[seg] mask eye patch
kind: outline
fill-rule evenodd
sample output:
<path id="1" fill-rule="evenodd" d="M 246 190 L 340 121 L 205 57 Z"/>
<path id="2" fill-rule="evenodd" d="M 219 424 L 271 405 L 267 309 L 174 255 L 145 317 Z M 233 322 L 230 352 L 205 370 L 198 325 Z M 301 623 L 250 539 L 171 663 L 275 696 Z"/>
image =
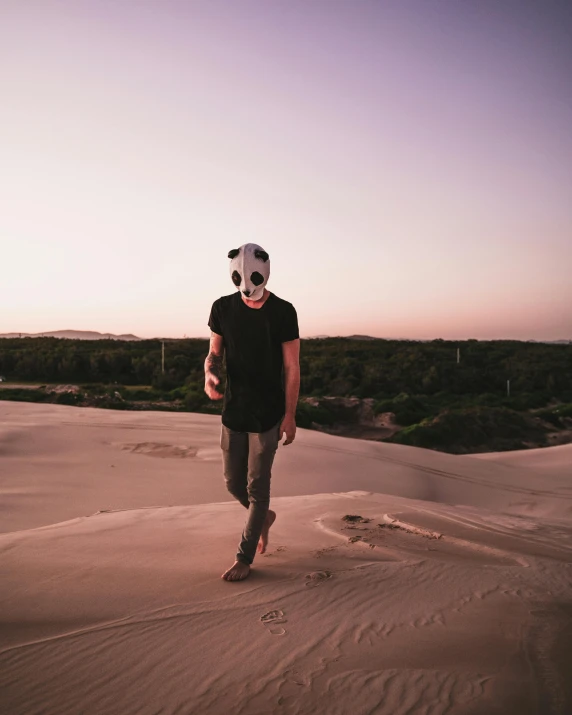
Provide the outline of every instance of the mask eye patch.
<path id="1" fill-rule="evenodd" d="M 264 282 L 264 277 L 258 272 L 256 271 L 252 273 L 250 278 L 252 282 L 255 286 L 259 286 L 260 285 Z"/>
<path id="2" fill-rule="evenodd" d="M 233 282 L 236 287 L 240 286 L 241 282 L 241 275 L 235 270 L 233 272 L 231 277 Z"/>

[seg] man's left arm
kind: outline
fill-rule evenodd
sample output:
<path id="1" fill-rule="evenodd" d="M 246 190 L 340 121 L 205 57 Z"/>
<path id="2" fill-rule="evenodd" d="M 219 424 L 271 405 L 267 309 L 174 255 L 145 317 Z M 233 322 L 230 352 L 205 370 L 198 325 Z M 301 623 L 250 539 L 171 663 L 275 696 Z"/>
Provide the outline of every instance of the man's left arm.
<path id="1" fill-rule="evenodd" d="M 300 338 L 282 343 L 282 349 L 285 380 L 285 388 L 286 402 L 285 415 L 280 427 L 279 438 L 280 440 L 285 432 L 286 438 L 283 444 L 287 445 L 293 442 L 296 432 L 296 426 L 295 417 L 300 385 L 300 368 L 299 364 L 300 344 Z"/>

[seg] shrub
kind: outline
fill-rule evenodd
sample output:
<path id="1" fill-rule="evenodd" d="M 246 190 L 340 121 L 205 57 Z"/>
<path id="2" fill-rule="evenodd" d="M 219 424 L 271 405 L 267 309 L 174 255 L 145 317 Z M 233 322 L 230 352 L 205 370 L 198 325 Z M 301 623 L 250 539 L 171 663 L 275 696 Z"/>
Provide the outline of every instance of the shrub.
<path id="1" fill-rule="evenodd" d="M 125 399 L 133 401 L 152 401 L 160 398 L 161 394 L 159 391 L 152 389 L 146 389 L 140 388 L 133 390 L 126 390 L 124 394 Z"/>
<path id="2" fill-rule="evenodd" d="M 522 449 L 527 447 L 527 441 L 533 441 L 537 443 L 544 443 L 546 431 L 534 418 L 502 407 L 498 408 L 475 407 L 449 410 L 432 419 L 426 419 L 419 423 L 406 428 L 397 433 L 386 441 L 462 454 L 471 452 Z"/>
<path id="3" fill-rule="evenodd" d="M 541 410 L 535 413 L 538 417 L 552 424 L 557 427 L 561 427 L 565 426 L 562 420 L 568 418 L 572 418 L 572 404 L 563 404 Z"/>
<path id="4" fill-rule="evenodd" d="M 335 421 L 334 415 L 326 407 L 320 406 L 315 407 L 305 402 L 299 402 L 297 406 L 296 415 L 296 422 L 298 426 L 305 428 L 311 428 L 313 422 L 322 425 L 332 425 Z"/>
<path id="5" fill-rule="evenodd" d="M 383 412 L 394 412 L 396 421 L 400 425 L 407 426 L 415 424 L 428 417 L 434 416 L 440 411 L 437 404 L 439 400 L 437 396 L 430 398 L 426 396 L 412 396 L 405 393 L 402 393 L 391 399 L 378 402 L 374 404 L 374 413 L 379 414 Z"/>
<path id="6" fill-rule="evenodd" d="M 44 390 L 40 389 L 7 388 L 2 388 L 0 391 L 0 400 L 30 402 L 45 402 L 49 401 L 49 395 Z"/>
<path id="7" fill-rule="evenodd" d="M 190 411 L 199 411 L 209 400 L 206 394 L 197 390 L 189 390 L 185 397 L 185 407 Z"/>
<path id="8" fill-rule="evenodd" d="M 557 409 L 558 412 L 561 417 L 572 418 L 572 403 L 570 404 L 563 405 Z"/>
<path id="9" fill-rule="evenodd" d="M 503 404 L 506 406 L 516 410 L 526 410 L 539 408 L 547 405 L 550 400 L 550 396 L 549 393 L 541 392 L 528 393 L 518 393 L 510 397 L 504 397 Z"/>
<path id="10" fill-rule="evenodd" d="M 83 401 L 82 395 L 71 392 L 63 392 L 55 394 L 55 399 L 53 400 L 56 404 L 69 405 L 76 405 Z"/>
<path id="11" fill-rule="evenodd" d="M 159 390 L 165 391 L 169 391 L 181 386 L 182 381 L 175 376 L 168 374 L 160 375 L 153 380 L 152 386 Z"/>

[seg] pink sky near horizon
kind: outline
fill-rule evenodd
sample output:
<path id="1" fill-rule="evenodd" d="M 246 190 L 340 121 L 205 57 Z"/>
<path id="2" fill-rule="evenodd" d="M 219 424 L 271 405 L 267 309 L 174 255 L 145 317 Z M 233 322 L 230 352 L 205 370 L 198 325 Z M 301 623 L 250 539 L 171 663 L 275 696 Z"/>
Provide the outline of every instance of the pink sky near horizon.
<path id="1" fill-rule="evenodd" d="M 234 289 L 228 274 L 227 251 L 249 241 L 261 244 L 271 255 L 270 289 L 297 306 L 302 336 L 358 334 L 415 339 L 513 338 L 546 340 L 572 338 L 572 48 L 568 40 L 572 16 L 566 3 L 418 0 L 399 2 L 302 1 L 116 2 L 46 0 L 0 6 L 0 242 L 0 333 L 71 329 L 152 336 L 205 336 L 211 302 Z"/>

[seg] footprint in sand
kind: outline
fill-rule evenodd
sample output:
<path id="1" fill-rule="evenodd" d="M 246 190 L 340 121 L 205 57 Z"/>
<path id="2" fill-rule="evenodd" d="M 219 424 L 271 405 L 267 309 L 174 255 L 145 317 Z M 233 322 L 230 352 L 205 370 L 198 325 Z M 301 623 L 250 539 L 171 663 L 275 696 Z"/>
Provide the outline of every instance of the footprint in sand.
<path id="1" fill-rule="evenodd" d="M 192 446 L 182 445 L 174 445 L 166 443 L 146 442 L 138 443 L 112 443 L 116 446 L 118 446 L 123 450 L 138 454 L 142 454 L 146 456 L 162 458 L 191 458 L 197 456 L 198 448 Z"/>
<path id="2" fill-rule="evenodd" d="M 338 549 L 340 545 L 337 545 L 333 546 L 325 547 L 323 548 L 312 552 L 312 555 L 316 557 L 316 558 L 320 558 L 326 554 L 328 554 Z"/>
<path id="3" fill-rule="evenodd" d="M 278 546 L 277 548 L 270 552 L 263 554 L 263 557 L 267 558 L 279 553 L 280 553 L 286 550 L 286 546 Z"/>
<path id="4" fill-rule="evenodd" d="M 329 571 L 323 570 L 325 571 L 320 571 L 312 572 L 306 575 L 306 581 L 305 585 L 308 587 L 314 587 L 320 585 L 323 581 L 327 580 L 332 577 L 332 573 Z"/>
<path id="5" fill-rule="evenodd" d="M 295 684 L 299 686 L 309 686 L 310 682 L 308 678 L 298 671 L 296 670 L 288 670 L 284 672 L 284 681 L 287 683 L 291 683 Z"/>
<path id="6" fill-rule="evenodd" d="M 287 622 L 284 612 L 277 608 L 276 610 L 272 610 L 264 614 L 260 617 L 260 621 L 269 627 L 269 632 L 274 635 L 284 635 L 287 631 L 278 625 Z"/>

